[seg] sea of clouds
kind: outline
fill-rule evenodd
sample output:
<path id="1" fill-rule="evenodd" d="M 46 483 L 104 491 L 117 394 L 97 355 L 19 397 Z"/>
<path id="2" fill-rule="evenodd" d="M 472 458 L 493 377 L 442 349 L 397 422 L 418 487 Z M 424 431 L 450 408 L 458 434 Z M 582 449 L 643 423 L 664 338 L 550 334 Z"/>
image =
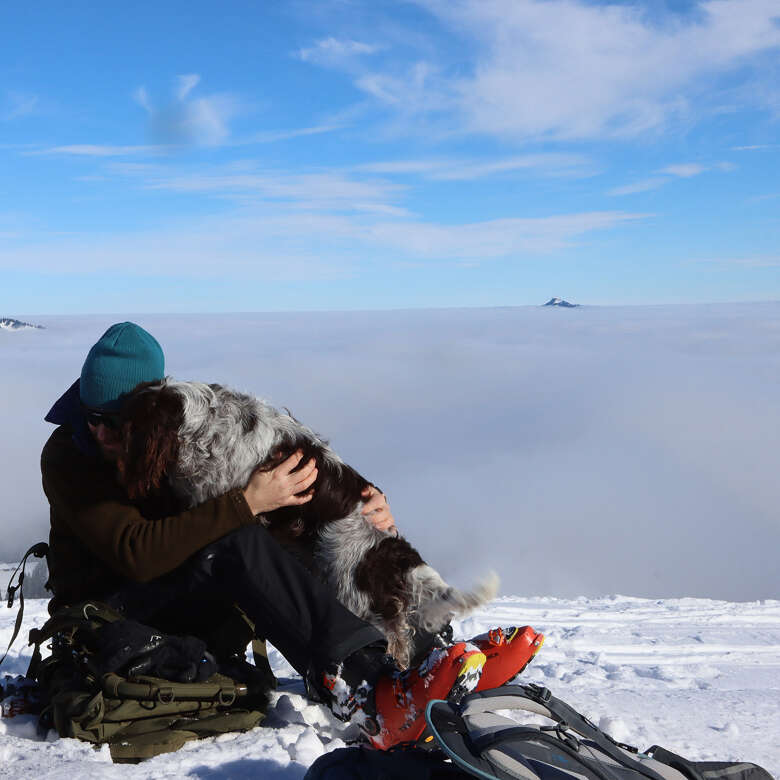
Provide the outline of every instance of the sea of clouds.
<path id="1" fill-rule="evenodd" d="M 491 567 L 501 575 L 503 594 L 575 596 L 620 593 L 650 597 L 698 596 L 736 601 L 779 597 L 777 552 L 780 548 L 780 452 L 780 303 L 695 306 L 465 309 L 368 312 L 201 315 L 17 316 L 47 329 L 0 333 L 0 561 L 17 560 L 29 545 L 47 536 L 48 507 L 40 486 L 39 453 L 52 428 L 41 418 L 77 376 L 88 348 L 112 322 L 131 318 L 151 331 L 165 348 L 168 372 L 179 378 L 221 382 L 265 397 L 319 431 L 353 465 L 388 494 L 400 529 L 444 575 L 462 586 Z"/>

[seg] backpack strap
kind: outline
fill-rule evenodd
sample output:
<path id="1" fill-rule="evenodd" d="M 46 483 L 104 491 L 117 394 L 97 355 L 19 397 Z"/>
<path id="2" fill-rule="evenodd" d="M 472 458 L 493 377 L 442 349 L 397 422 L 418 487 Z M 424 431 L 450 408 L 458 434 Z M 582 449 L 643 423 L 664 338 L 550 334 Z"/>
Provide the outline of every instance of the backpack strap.
<path id="1" fill-rule="evenodd" d="M 235 703 L 237 698 L 247 695 L 247 686 L 222 675 L 214 674 L 208 680 L 198 683 L 182 683 L 149 676 L 140 676 L 129 680 L 114 673 L 103 674 L 100 684 L 104 695 L 110 698 L 129 699 L 167 704 L 177 701 L 195 701 L 212 700 L 221 707 L 230 707 Z"/>
<path id="2" fill-rule="evenodd" d="M 558 722 L 558 745 L 564 744 L 571 749 L 574 745 L 569 745 L 563 730 L 571 729 L 592 742 L 603 752 L 622 766 L 636 771 L 650 780 L 665 780 L 661 775 L 642 762 L 631 758 L 624 751 L 631 753 L 638 753 L 637 748 L 617 742 L 602 731 L 586 717 L 564 702 L 552 695 L 548 688 L 537 685 L 529 684 L 518 686 L 503 686 L 499 688 L 474 694 L 464 699 L 460 705 L 460 712 L 464 714 L 468 711 L 489 711 L 503 708 L 512 709 L 511 698 L 529 699 L 539 707 L 523 707 L 544 715 L 549 712 L 552 719 Z M 496 746 L 498 741 L 502 742 L 514 736 L 509 732 L 516 732 L 514 728 L 504 730 L 488 737 L 480 749 L 485 750 L 488 743 Z M 507 688 L 518 688 L 519 692 L 511 693 Z M 574 737 L 569 737 L 570 741 L 575 742 Z"/>
<path id="3" fill-rule="evenodd" d="M 600 749 L 616 761 L 624 766 L 635 769 L 653 780 L 663 780 L 662 776 L 641 762 L 631 759 L 626 755 L 625 751 L 635 754 L 639 752 L 637 748 L 617 741 L 600 729 L 586 717 L 561 700 L 553 696 L 549 689 L 536 685 L 531 684 L 522 686 L 527 696 L 535 700 L 541 701 L 559 722 L 566 725 L 597 744 Z"/>
<path id="4" fill-rule="evenodd" d="M 695 763 L 657 745 L 652 745 L 646 752 L 656 760 L 673 768 L 692 780 L 704 780 L 704 777 L 695 765 Z"/>
<path id="5" fill-rule="evenodd" d="M 556 749 L 567 754 L 580 764 L 584 764 L 600 780 L 615 780 L 613 776 L 601 770 L 596 762 L 585 763 L 579 749 L 579 742 L 570 735 L 558 732 L 555 737 L 539 729 L 520 726 L 502 729 L 493 733 L 489 733 L 472 740 L 474 750 L 480 755 L 486 751 L 517 739 L 548 743 Z"/>
<path id="6" fill-rule="evenodd" d="M 42 558 L 46 557 L 48 565 L 48 557 L 49 547 L 47 543 L 43 542 L 39 542 L 28 549 L 21 561 L 14 571 L 9 581 L 7 599 L 7 608 L 12 609 L 16 592 L 19 591 L 19 608 L 16 618 L 12 635 L 7 648 L 0 661 L 1 666 L 20 631 L 24 610 L 23 584 L 24 580 L 26 563 L 29 556 L 33 555 L 38 558 Z M 18 572 L 18 581 L 16 585 L 12 584 L 17 576 Z"/>
<path id="7" fill-rule="evenodd" d="M 45 622 L 41 628 L 32 628 L 29 633 L 29 645 L 35 645 L 26 675 L 29 678 L 37 678 L 38 669 L 42 658 L 40 648 L 43 643 L 59 634 L 64 635 L 68 633 L 72 636 L 78 631 L 82 637 L 94 636 L 97 626 L 121 619 L 121 615 L 115 610 L 100 602 L 83 602 L 76 605 L 61 608 Z"/>

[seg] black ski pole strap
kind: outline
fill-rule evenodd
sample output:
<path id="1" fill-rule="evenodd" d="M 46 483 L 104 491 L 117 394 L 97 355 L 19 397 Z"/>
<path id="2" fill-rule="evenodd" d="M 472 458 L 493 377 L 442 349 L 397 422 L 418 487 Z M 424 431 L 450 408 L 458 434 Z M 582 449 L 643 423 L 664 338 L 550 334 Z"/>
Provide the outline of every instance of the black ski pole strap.
<path id="1" fill-rule="evenodd" d="M 19 591 L 19 608 L 16 618 L 12 635 L 7 648 L 0 661 L 1 666 L 10 650 L 10 649 L 18 635 L 21 627 L 24 609 L 23 584 L 24 580 L 26 563 L 29 556 L 32 555 L 39 558 L 47 557 L 49 548 L 47 543 L 41 542 L 32 546 L 24 555 L 21 562 L 14 571 L 9 582 L 8 588 L 7 607 L 12 609 L 16 592 Z M 18 584 L 13 585 L 14 579 L 18 574 Z"/>
<path id="2" fill-rule="evenodd" d="M 593 742 L 605 753 L 623 766 L 634 770 L 651 780 L 665 780 L 660 774 L 641 762 L 627 756 L 614 740 L 602 731 L 583 715 L 561 700 L 552 695 L 548 689 L 535 685 L 521 686 L 528 697 L 543 704 L 559 722 L 567 726 Z M 632 753 L 637 750 L 626 746 Z"/>

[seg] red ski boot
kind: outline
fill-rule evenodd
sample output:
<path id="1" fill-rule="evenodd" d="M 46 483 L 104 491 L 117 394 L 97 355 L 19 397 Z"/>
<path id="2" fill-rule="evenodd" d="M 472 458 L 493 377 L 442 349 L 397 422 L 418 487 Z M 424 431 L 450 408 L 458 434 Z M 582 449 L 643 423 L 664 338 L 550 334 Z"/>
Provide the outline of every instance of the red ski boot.
<path id="1" fill-rule="evenodd" d="M 529 626 L 494 629 L 469 641 L 487 657 L 476 690 L 480 691 L 498 687 L 522 672 L 544 643 L 544 636 Z"/>
<path id="2" fill-rule="evenodd" d="M 433 699 L 457 699 L 477 689 L 486 656 L 472 645 L 463 642 L 459 642 L 449 647 L 433 650 L 418 667 L 399 674 L 381 676 L 375 687 L 376 730 L 373 734 L 365 721 L 363 727 L 374 747 L 386 750 L 400 743 L 413 742 L 419 738 L 426 726 L 424 715 L 427 702 Z"/>

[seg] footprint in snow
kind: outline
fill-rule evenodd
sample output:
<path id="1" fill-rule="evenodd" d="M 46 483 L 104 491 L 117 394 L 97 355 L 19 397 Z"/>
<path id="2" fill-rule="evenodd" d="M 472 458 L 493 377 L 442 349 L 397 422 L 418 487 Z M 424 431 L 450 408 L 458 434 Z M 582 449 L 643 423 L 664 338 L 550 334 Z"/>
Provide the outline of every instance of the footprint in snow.
<path id="1" fill-rule="evenodd" d="M 722 726 L 711 726 L 710 728 L 723 734 L 730 737 L 736 737 L 740 736 L 740 730 L 736 723 L 730 721 Z"/>

